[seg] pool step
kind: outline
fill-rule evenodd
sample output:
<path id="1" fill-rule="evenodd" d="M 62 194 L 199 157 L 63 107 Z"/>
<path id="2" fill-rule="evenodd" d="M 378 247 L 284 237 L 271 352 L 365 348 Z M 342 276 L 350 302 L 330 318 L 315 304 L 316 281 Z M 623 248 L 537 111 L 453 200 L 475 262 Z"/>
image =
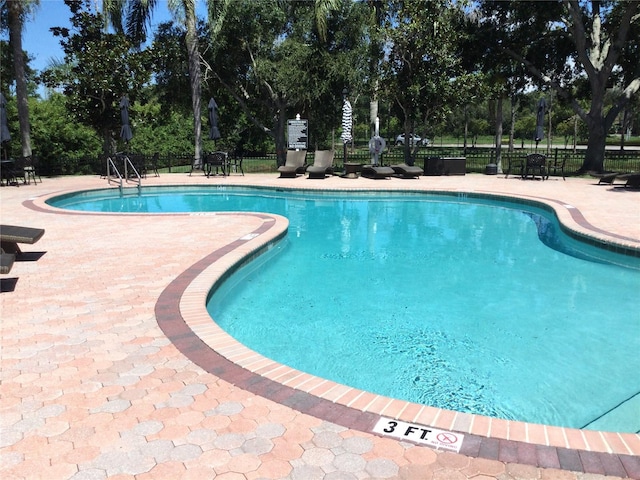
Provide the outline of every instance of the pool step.
<path id="1" fill-rule="evenodd" d="M 629 433 L 640 433 L 640 392 L 637 392 L 636 394 L 602 415 L 583 427 L 590 430 L 598 430 L 615 431 Z"/>

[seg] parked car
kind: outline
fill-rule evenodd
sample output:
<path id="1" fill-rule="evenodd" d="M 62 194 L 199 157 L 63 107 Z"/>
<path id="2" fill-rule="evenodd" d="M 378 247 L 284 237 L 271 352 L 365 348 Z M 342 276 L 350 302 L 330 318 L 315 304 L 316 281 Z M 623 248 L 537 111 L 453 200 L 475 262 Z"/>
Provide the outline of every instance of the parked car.
<path id="1" fill-rule="evenodd" d="M 424 139 L 414 134 L 410 134 L 410 141 L 412 146 L 417 144 L 419 146 L 427 146 L 430 144 L 430 140 L 426 138 Z M 396 137 L 395 144 L 396 146 L 400 146 L 405 144 L 405 134 L 401 134 Z"/>

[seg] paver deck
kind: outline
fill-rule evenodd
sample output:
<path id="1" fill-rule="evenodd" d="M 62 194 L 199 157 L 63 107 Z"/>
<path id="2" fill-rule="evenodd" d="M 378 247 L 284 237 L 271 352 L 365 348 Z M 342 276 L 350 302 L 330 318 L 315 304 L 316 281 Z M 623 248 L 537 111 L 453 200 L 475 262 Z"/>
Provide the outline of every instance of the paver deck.
<path id="1" fill-rule="evenodd" d="M 286 231 L 286 218 L 268 214 L 163 215 L 78 213 L 53 209 L 43 202 L 48 196 L 78 189 L 106 188 L 106 181 L 97 177 L 62 177 L 35 184 L 0 188 L 1 223 L 45 228 L 46 233 L 37 244 L 25 246 L 26 255 L 2 280 L 1 308 L 0 478 L 93 479 L 171 479 L 175 478 L 258 479 L 352 479 L 375 478 L 430 479 L 568 479 L 640 478 L 640 435 L 583 431 L 504 421 L 398 402 L 311 378 L 253 354 L 218 330 L 204 310 L 204 297 L 212 282 L 242 257 Z M 323 180 L 279 179 L 276 174 L 221 177 L 175 174 L 147 178 L 142 185 L 174 184 L 268 185 L 286 188 L 424 190 L 490 193 L 544 201 L 553 207 L 565 225 L 594 239 L 640 249 L 640 192 L 595 185 L 594 179 L 532 181 L 484 175 L 385 180 L 329 178 Z M 382 415 L 466 434 L 461 453 L 439 450 L 371 433 L 372 424 Z"/>

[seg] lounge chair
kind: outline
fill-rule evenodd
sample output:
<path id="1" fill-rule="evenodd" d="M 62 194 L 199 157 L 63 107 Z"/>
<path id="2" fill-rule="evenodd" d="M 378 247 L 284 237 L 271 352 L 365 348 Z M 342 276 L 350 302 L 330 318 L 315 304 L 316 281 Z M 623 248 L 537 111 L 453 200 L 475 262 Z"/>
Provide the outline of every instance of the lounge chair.
<path id="1" fill-rule="evenodd" d="M 615 180 L 618 176 L 618 172 L 605 172 L 601 173 L 590 171 L 589 173 L 591 176 L 599 179 L 598 185 L 603 184 L 607 184 L 612 185 Z"/>
<path id="2" fill-rule="evenodd" d="M 14 254 L 23 253 L 17 243 L 35 244 L 44 234 L 45 229 L 18 226 L 8 225 L 0 225 L 0 246 L 5 253 Z"/>
<path id="3" fill-rule="evenodd" d="M 303 174 L 306 170 L 306 158 L 307 150 L 288 150 L 285 165 L 278 167 L 278 171 L 280 172 L 280 178 L 295 178 L 299 175 Z"/>
<path id="4" fill-rule="evenodd" d="M 404 178 L 416 178 L 424 174 L 424 170 L 422 168 L 415 166 L 411 166 L 404 163 L 393 165 L 389 166 L 394 170 L 395 174 Z"/>
<path id="5" fill-rule="evenodd" d="M 623 188 L 627 188 L 636 189 L 640 188 L 640 173 L 631 173 L 627 174 L 622 174 L 617 177 L 622 180 L 627 180 L 623 185 L 619 185 L 618 187 Z"/>
<path id="6" fill-rule="evenodd" d="M 10 272 L 14 263 L 15 259 L 15 254 L 8 253 L 4 253 L 4 250 L 0 255 L 0 274 L 6 274 Z"/>
<path id="7" fill-rule="evenodd" d="M 395 172 L 393 168 L 386 166 L 364 165 L 362 168 L 361 176 L 368 178 L 377 179 L 388 178 L 395 174 Z"/>
<path id="8" fill-rule="evenodd" d="M 307 167 L 306 171 L 309 179 L 324 179 L 327 175 L 331 175 L 333 171 L 334 150 L 316 150 L 314 156 L 314 161 L 313 165 Z"/>

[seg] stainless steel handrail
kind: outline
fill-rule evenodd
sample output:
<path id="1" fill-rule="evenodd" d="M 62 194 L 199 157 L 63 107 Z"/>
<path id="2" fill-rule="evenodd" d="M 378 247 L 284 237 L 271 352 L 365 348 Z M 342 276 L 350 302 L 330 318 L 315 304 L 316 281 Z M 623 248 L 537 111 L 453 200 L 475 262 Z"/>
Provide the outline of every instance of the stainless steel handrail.
<path id="1" fill-rule="evenodd" d="M 107 157 L 107 179 L 109 184 L 113 183 L 117 183 L 121 192 L 123 189 L 123 180 L 127 182 L 131 181 L 137 184 L 139 192 L 141 189 L 141 176 L 127 155 L 116 153 L 116 158 L 122 158 L 123 164 L 124 175 L 122 175 L 111 157 Z M 133 175 L 131 179 L 128 177 L 131 172 Z"/>
<path id="2" fill-rule="evenodd" d="M 122 182 L 123 178 L 111 157 L 107 157 L 106 166 L 107 172 L 107 179 L 109 184 L 113 183 L 117 183 L 121 192 L 123 187 L 123 183 Z M 113 170 L 113 175 L 112 173 Z"/>
<path id="3" fill-rule="evenodd" d="M 137 183 L 138 189 L 141 190 L 141 176 L 131 161 L 128 156 L 125 155 L 123 161 L 124 165 L 125 181 L 129 183 L 129 170 L 136 175 L 132 178 L 132 182 Z"/>

